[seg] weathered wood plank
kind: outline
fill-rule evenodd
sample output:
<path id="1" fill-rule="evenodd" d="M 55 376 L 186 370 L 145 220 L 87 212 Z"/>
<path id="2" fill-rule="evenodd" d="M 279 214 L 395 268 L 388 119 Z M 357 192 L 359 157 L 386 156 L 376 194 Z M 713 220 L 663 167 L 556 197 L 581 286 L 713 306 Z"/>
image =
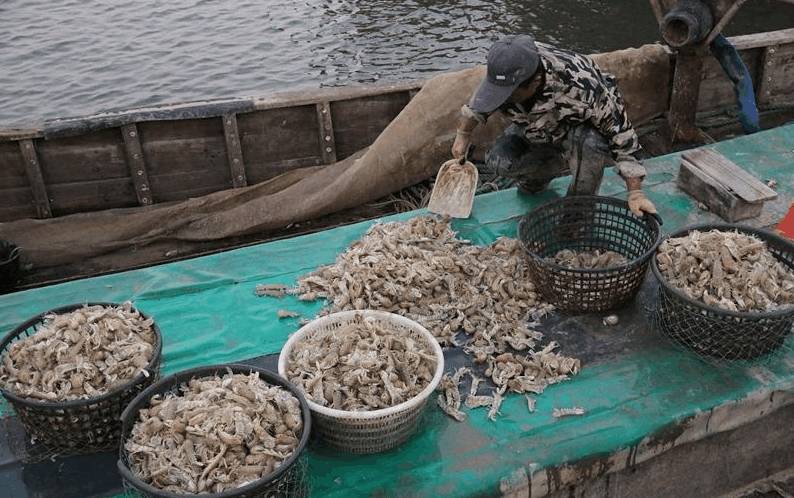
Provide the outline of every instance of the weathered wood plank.
<path id="1" fill-rule="evenodd" d="M 182 121 L 141 123 L 138 127 L 148 172 L 153 202 L 161 202 L 188 198 L 176 192 L 182 190 L 207 189 L 211 192 L 232 187 L 231 173 L 228 163 L 224 126 L 222 120 L 214 118 Z M 178 181 L 170 180 L 178 177 Z"/>
<path id="2" fill-rule="evenodd" d="M 682 153 L 682 158 L 701 170 L 729 191 L 748 202 L 761 202 L 777 198 L 777 193 L 752 175 L 719 153 L 708 149 L 699 149 Z"/>
<path id="3" fill-rule="evenodd" d="M 49 184 L 48 187 L 53 213 L 57 216 L 88 211 L 93 211 L 123 207 L 133 207 L 138 205 L 133 185 L 129 178 L 115 178 L 99 180 L 92 182 Z"/>
<path id="4" fill-rule="evenodd" d="M 743 50 L 755 48 L 762 48 L 773 45 L 779 45 L 783 44 L 794 43 L 794 28 L 787 28 L 787 29 L 729 37 L 732 44 L 739 50 Z"/>
<path id="5" fill-rule="evenodd" d="M 23 158 L 24 158 L 26 171 L 35 204 L 37 215 L 40 218 L 47 218 L 52 217 L 52 211 L 50 201 L 33 141 L 28 139 L 19 142 L 20 151 Z"/>
<path id="6" fill-rule="evenodd" d="M 0 190 L 10 188 L 28 188 L 29 184 L 26 174 L 25 163 L 20 151 L 18 143 L 14 142 L 0 143 Z"/>
<path id="7" fill-rule="evenodd" d="M 222 117 L 226 146 L 227 156 L 232 183 L 235 188 L 243 187 L 247 185 L 246 172 L 241 147 L 236 114 L 227 114 Z"/>
<path id="8" fill-rule="evenodd" d="M 411 101 L 407 92 L 399 92 L 373 96 L 359 99 L 331 102 L 330 107 L 335 130 L 337 159 L 343 159 L 370 145 L 402 110 Z"/>
<path id="9" fill-rule="evenodd" d="M 773 45 L 766 48 L 761 59 L 760 81 L 757 90 L 757 98 L 759 105 L 766 107 L 773 107 L 794 104 L 794 87 L 791 83 L 794 79 L 794 42 L 783 45 Z"/>
<path id="10" fill-rule="evenodd" d="M 703 64 L 703 54 L 693 50 L 680 50 L 677 55 L 674 72 L 673 85 L 668 116 L 668 121 L 674 141 L 693 142 L 699 138 L 695 126 L 695 121 Z"/>
<path id="11" fill-rule="evenodd" d="M 125 145 L 127 161 L 130 175 L 135 191 L 139 205 L 149 205 L 153 203 L 151 192 L 150 183 L 141 145 L 137 127 L 134 123 L 121 126 L 121 132 Z"/>
<path id="12" fill-rule="evenodd" d="M 27 185 L 23 187 L 4 189 L 0 190 L 0 208 L 23 208 L 28 211 L 29 211 L 31 216 L 35 216 L 36 213 L 31 189 Z"/>
<path id="13" fill-rule="evenodd" d="M 178 172 L 154 176 L 150 177 L 152 193 L 155 202 L 164 202 L 189 198 L 182 192 L 191 192 L 197 190 L 210 192 L 233 188 L 227 169 L 223 169 L 212 169 L 183 172 Z"/>
<path id="14" fill-rule="evenodd" d="M 321 156 L 325 164 L 330 164 L 336 162 L 337 158 L 333 124 L 329 102 L 323 102 L 316 105 L 317 113 L 317 118 L 319 129 L 319 139 L 321 152 Z"/>
<path id="15" fill-rule="evenodd" d="M 26 218 L 30 218 L 34 217 L 36 213 L 32 206 L 32 200 L 30 208 L 16 206 L 7 208 L 0 207 L 0 222 L 4 222 L 17 220 Z"/>
<path id="16" fill-rule="evenodd" d="M 361 86 L 350 86 L 302 91 L 285 92 L 263 97 L 254 98 L 254 105 L 256 110 L 263 110 L 306 105 L 312 105 L 325 101 L 332 102 L 357 99 L 390 94 L 391 93 L 403 93 L 421 88 L 426 81 L 420 80 L 391 84 L 384 84 Z"/>
<path id="17" fill-rule="evenodd" d="M 0 222 L 9 221 L 25 218 L 35 218 L 37 214 L 33 197 L 30 188 L 26 185 L 25 187 L 19 188 L 4 189 L 0 190 Z"/>
<path id="18" fill-rule="evenodd" d="M 104 179 L 129 177 L 129 172 L 125 154 L 125 147 L 122 137 L 117 129 L 108 129 L 86 134 L 82 136 L 47 140 L 40 140 L 36 142 L 37 151 L 43 174 L 48 184 L 63 183 L 71 183 Z"/>
<path id="19" fill-rule="evenodd" d="M 712 57 L 706 57 L 703 66 L 698 101 L 698 112 L 735 106 L 736 99 L 733 85 L 717 61 Z M 760 64 L 761 54 L 761 49 L 751 49 L 740 52 L 740 54 L 755 84 L 758 80 L 757 76 Z"/>
<path id="20" fill-rule="evenodd" d="M 677 181 L 678 187 L 695 199 L 706 205 L 708 209 L 729 222 L 734 222 L 758 216 L 763 208 L 763 202 L 751 203 L 743 201 L 725 188 L 710 175 L 688 161 L 683 159 L 679 171 Z"/>
<path id="21" fill-rule="evenodd" d="M 285 171 L 305 166 L 316 166 L 323 163 L 323 158 L 320 154 L 320 136 L 316 105 L 312 104 L 289 108 L 280 108 L 243 114 L 238 115 L 238 126 L 245 165 L 249 184 L 255 184 L 271 178 Z M 290 167 L 285 166 L 288 162 L 292 162 Z"/>
<path id="22" fill-rule="evenodd" d="M 5 128 L 7 129 L 0 129 L 0 143 L 5 142 L 14 142 L 25 139 L 33 139 L 41 137 L 41 130 L 36 129 Z"/>

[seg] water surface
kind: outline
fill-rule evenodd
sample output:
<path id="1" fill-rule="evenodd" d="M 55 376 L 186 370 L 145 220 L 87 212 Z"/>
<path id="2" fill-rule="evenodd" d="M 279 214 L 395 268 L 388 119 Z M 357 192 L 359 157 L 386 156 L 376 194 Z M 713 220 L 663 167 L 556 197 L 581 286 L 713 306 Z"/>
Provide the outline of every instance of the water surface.
<path id="1" fill-rule="evenodd" d="M 483 62 L 490 41 L 506 33 L 532 32 L 538 39 L 585 52 L 607 51 L 655 41 L 658 36 L 651 10 L 645 0 L 562 0 L 382 1 L 325 0 L 319 1 L 253 0 L 139 0 L 131 3 L 117 0 L 0 0 L 0 125 L 33 123 L 38 120 L 165 102 L 252 95 L 314 87 L 414 79 Z M 728 33 L 743 33 L 794 27 L 794 6 L 775 0 L 753 0 L 744 7 Z"/>

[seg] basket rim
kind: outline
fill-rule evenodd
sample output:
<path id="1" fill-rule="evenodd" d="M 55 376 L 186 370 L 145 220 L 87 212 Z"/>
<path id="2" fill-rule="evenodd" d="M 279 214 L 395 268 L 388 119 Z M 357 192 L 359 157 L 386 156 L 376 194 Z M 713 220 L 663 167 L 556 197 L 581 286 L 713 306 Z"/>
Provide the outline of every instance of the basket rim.
<path id="1" fill-rule="evenodd" d="M 378 310 L 348 310 L 334 313 L 315 319 L 292 334 L 281 350 L 278 361 L 278 371 L 281 376 L 288 378 L 286 371 L 288 357 L 294 345 L 308 333 L 320 326 L 342 319 L 347 319 L 358 314 L 377 317 L 398 322 L 420 333 L 429 343 L 437 359 L 436 370 L 430 383 L 420 393 L 406 401 L 390 407 L 367 411 L 347 411 L 322 406 L 312 401 L 307 395 L 306 400 L 311 410 L 332 418 L 350 420 L 369 420 L 387 416 L 402 412 L 418 407 L 428 399 L 435 390 L 440 382 L 444 371 L 444 361 L 443 350 L 435 337 L 423 326 L 415 321 L 397 314 Z"/>
<path id="2" fill-rule="evenodd" d="M 264 484 L 276 480 L 288 471 L 305 450 L 308 444 L 311 430 L 311 413 L 306 399 L 298 388 L 285 378 L 270 370 L 256 366 L 237 363 L 225 363 L 208 366 L 198 367 L 174 373 L 157 381 L 138 394 L 125 408 L 121 416 L 122 426 L 117 467 L 123 479 L 131 481 L 133 485 L 146 492 L 168 498 L 181 498 L 199 496 L 209 498 L 233 498 L 242 493 L 256 490 Z M 227 367 L 234 373 L 248 373 L 257 372 L 265 382 L 285 388 L 298 399 L 301 410 L 303 429 L 297 448 L 275 471 L 247 484 L 219 493 L 203 493 L 199 495 L 191 493 L 175 493 L 157 488 L 140 480 L 122 460 L 121 455 L 125 453 L 124 446 L 132 422 L 130 418 L 146 405 L 154 394 L 165 385 L 173 384 L 177 386 L 192 378 L 204 377 L 221 372 L 226 373 Z"/>
<path id="3" fill-rule="evenodd" d="M 146 367 L 135 377 L 101 395 L 84 399 L 56 401 L 39 400 L 20 396 L 0 385 L 0 393 L 13 404 L 21 404 L 29 407 L 53 409 L 70 409 L 92 405 L 115 397 L 129 388 L 143 381 L 155 373 L 161 361 L 162 349 L 162 336 L 158 325 L 153 317 L 132 305 L 133 309 L 146 319 L 152 319 L 152 327 L 155 333 L 155 342 L 152 356 Z M 108 302 L 85 302 L 87 303 L 74 304 L 57 307 L 41 313 L 25 321 L 6 335 L 0 343 L 0 358 L 4 353 L 5 349 L 19 336 L 32 326 L 43 321 L 46 315 L 53 314 L 60 314 L 77 310 L 86 306 L 122 306 L 123 304 Z M 143 373 L 148 372 L 148 376 Z"/>
<path id="4" fill-rule="evenodd" d="M 748 319 L 762 319 L 777 318 L 794 313 L 794 307 L 786 309 L 763 312 L 739 312 L 705 304 L 701 301 L 690 298 L 679 289 L 670 284 L 662 274 L 658 266 L 658 251 L 651 260 L 651 268 L 656 279 L 665 290 L 671 292 L 678 298 L 689 304 L 719 315 Z M 761 238 L 764 242 L 772 240 L 785 246 L 789 246 L 790 250 L 794 255 L 794 243 L 775 234 L 770 231 L 745 225 L 740 225 L 725 223 L 701 223 L 703 224 L 690 225 L 668 234 L 663 240 L 684 236 L 695 230 L 702 231 L 712 230 L 737 231 Z"/>
<path id="5" fill-rule="evenodd" d="M 545 202 L 520 218 L 518 230 L 518 239 L 525 252 L 537 263 L 553 271 L 561 271 L 576 274 L 590 274 L 605 275 L 631 269 L 647 261 L 655 252 L 662 241 L 662 231 L 657 219 L 646 214 L 641 219 L 629 211 L 627 201 L 613 197 L 590 195 L 577 195 L 564 197 Z M 550 206 L 580 200 L 591 200 L 595 202 L 602 202 L 616 206 L 625 207 L 629 215 L 641 220 L 647 220 L 655 231 L 655 240 L 651 247 L 640 256 L 624 264 L 604 269 L 593 269 L 569 268 L 547 260 L 528 248 L 525 242 L 520 236 L 520 226 L 526 223 L 529 218 Z"/>

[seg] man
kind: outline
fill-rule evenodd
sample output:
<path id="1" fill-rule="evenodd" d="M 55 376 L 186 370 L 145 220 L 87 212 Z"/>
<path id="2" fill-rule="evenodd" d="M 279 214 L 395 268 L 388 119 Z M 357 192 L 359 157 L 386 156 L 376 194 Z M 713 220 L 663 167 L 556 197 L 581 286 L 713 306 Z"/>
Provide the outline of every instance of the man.
<path id="1" fill-rule="evenodd" d="M 612 76 L 601 72 L 593 60 L 585 56 L 538 43 L 529 35 L 514 35 L 498 40 L 490 49 L 487 59 L 487 75 L 467 105 L 463 107 L 452 152 L 454 159 L 463 158 L 469 146 L 472 131 L 497 110 L 506 114 L 513 122 L 496 141 L 486 156 L 486 167 L 500 176 L 514 180 L 519 190 L 525 193 L 540 192 L 561 171 L 569 171 L 572 177 L 567 195 L 593 195 L 597 193 L 606 166 L 614 162 L 629 191 L 628 202 L 633 214 L 656 213 L 656 209 L 640 189 L 646 171 L 634 156 L 640 149 L 637 135 L 626 114 L 623 100 Z"/>

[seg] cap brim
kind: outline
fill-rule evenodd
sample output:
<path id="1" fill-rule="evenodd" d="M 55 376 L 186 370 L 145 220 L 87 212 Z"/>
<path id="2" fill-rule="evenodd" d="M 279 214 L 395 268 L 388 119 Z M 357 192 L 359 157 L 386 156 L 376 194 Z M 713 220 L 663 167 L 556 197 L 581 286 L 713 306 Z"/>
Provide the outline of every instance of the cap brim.
<path id="1" fill-rule="evenodd" d="M 490 113 L 494 111 L 507 101 L 510 96 L 520 85 L 520 83 L 510 86 L 502 86 L 491 83 L 486 77 L 482 82 L 474 94 L 469 105 L 473 111 L 481 113 Z"/>

